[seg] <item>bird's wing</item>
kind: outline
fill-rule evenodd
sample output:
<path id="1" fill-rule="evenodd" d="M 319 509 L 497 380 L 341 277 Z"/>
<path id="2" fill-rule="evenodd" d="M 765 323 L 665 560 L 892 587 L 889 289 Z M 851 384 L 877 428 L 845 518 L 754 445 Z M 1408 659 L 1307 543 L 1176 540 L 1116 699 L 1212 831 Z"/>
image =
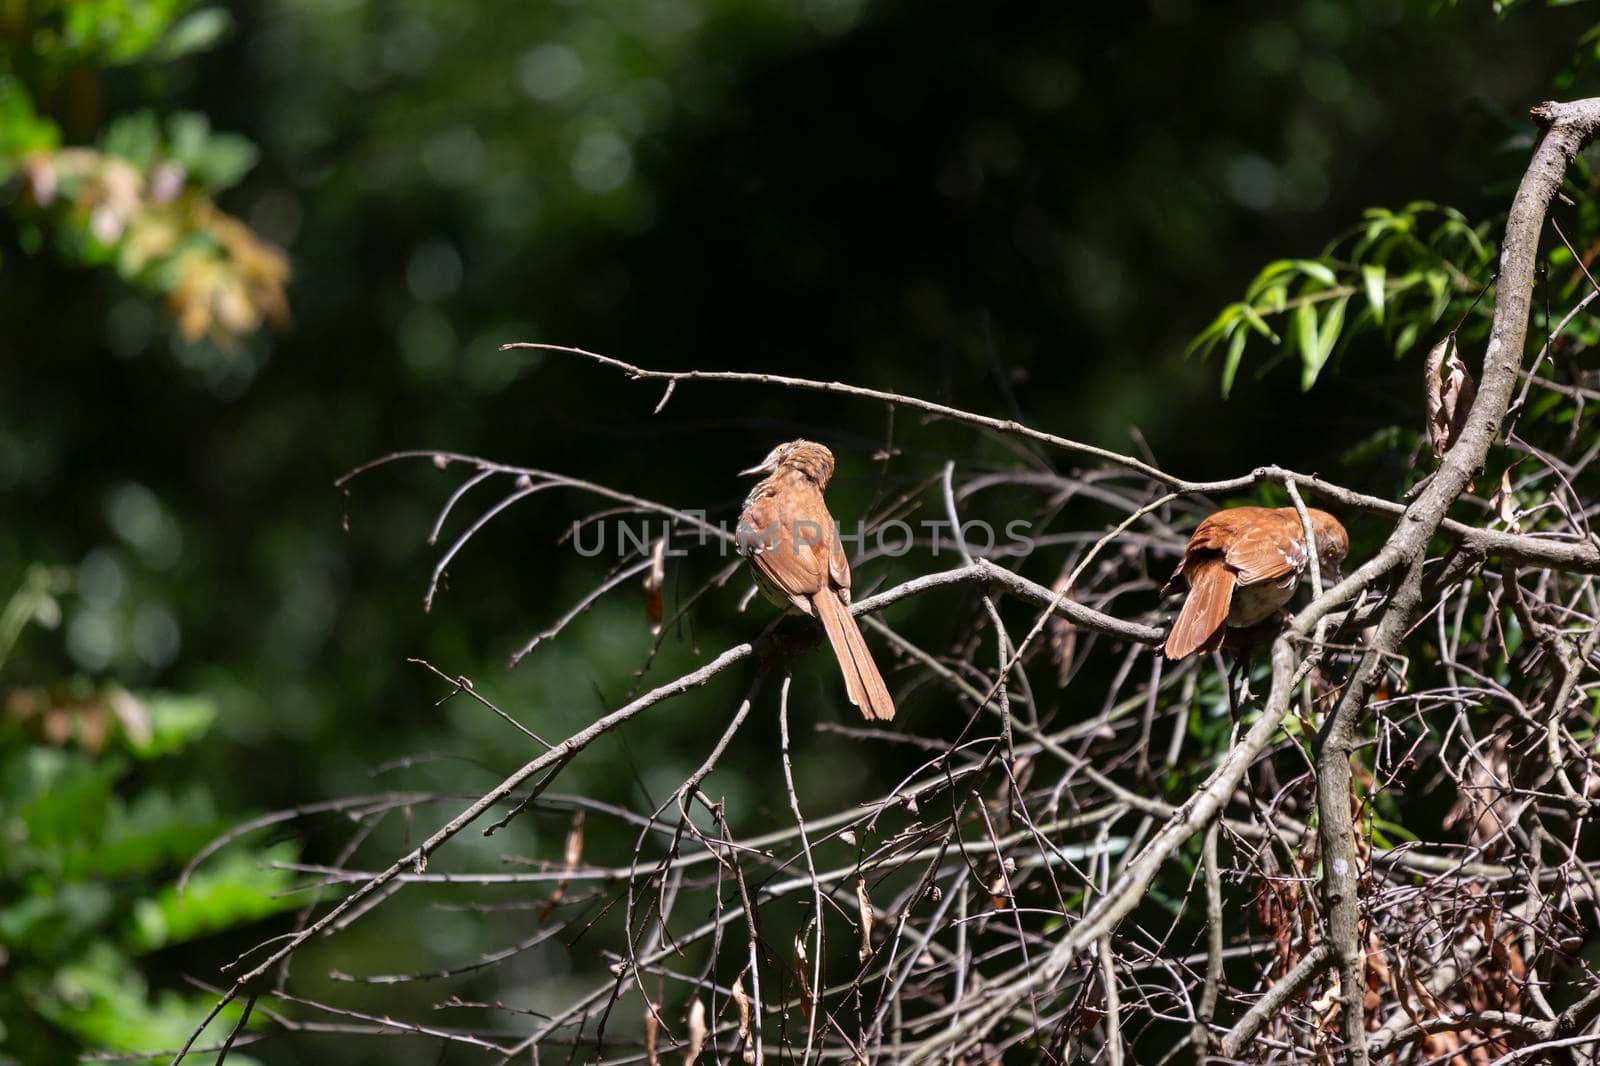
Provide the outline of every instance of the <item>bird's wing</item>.
<path id="1" fill-rule="evenodd" d="M 851 575 L 848 558 L 843 548 L 842 539 L 834 538 L 828 564 L 829 576 L 833 585 L 837 590 L 842 601 L 846 604 L 851 603 Z"/>
<path id="2" fill-rule="evenodd" d="M 1222 512 L 1224 516 L 1245 510 L 1253 512 L 1246 521 L 1241 521 L 1233 527 L 1234 536 L 1229 540 L 1224 555 L 1224 562 L 1237 573 L 1237 584 L 1244 586 L 1283 582 L 1299 575 L 1308 561 L 1297 516 L 1292 521 L 1277 511 L 1264 508 L 1237 508 Z"/>
<path id="3" fill-rule="evenodd" d="M 748 502 L 740 518 L 738 540 L 740 549 L 764 578 L 791 598 L 806 601 L 823 587 L 828 572 L 826 551 L 833 538 L 829 524 L 808 520 L 804 515 L 781 518 L 773 492 L 754 495 Z M 803 609 L 810 613 L 808 604 Z"/>

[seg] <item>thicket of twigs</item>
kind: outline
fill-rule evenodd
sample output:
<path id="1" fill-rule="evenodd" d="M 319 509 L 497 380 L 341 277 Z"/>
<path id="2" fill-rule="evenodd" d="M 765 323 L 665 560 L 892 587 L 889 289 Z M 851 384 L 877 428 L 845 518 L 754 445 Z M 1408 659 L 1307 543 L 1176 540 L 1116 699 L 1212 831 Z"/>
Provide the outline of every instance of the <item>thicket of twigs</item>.
<path id="1" fill-rule="evenodd" d="M 528 761 L 405 854 L 371 855 L 369 827 L 399 809 L 427 827 L 446 797 L 398 792 L 336 800 L 277 815 L 273 824 L 339 809 L 355 822 L 338 862 L 304 869 L 312 885 L 343 893 L 235 967 L 223 1000 L 245 1002 L 266 1027 L 236 1027 L 236 1043 L 314 1026 L 444 1043 L 451 1061 L 964 1062 L 1017 1061 L 1588 1061 L 1600 1045 L 1600 977 L 1586 951 L 1600 917 L 1600 867 L 1590 824 L 1600 797 L 1595 701 L 1600 551 L 1588 498 L 1600 441 L 1582 410 L 1600 383 L 1555 320 L 1529 340 L 1530 303 L 1547 212 L 1569 162 L 1600 126 L 1600 101 L 1537 110 L 1544 133 L 1510 214 L 1482 340 L 1437 348 L 1429 427 L 1416 427 L 1418 475 L 1387 500 L 1275 467 L 1212 484 L 1185 483 L 1146 459 L 1115 455 L 1025 427 L 871 390 L 767 376 L 651 371 L 574 351 L 569 353 L 673 389 L 818 389 L 1017 442 L 1014 468 L 910 470 L 870 518 L 879 527 L 916 512 L 974 530 L 1026 520 L 1028 541 L 959 541 L 934 556 L 924 538 L 895 567 L 909 576 L 868 591 L 875 550 L 857 553 L 857 611 L 897 693 L 943 708 L 944 733 L 827 727 L 914 754 L 915 772 L 844 804 L 820 805 L 795 785 L 794 754 L 814 738 L 815 714 L 794 707 L 795 627 L 702 654 L 698 667 L 673 678 L 644 673 L 639 693 L 569 738 L 539 738 L 520 708 L 498 708 Z M 1227 499 L 1253 495 L 1336 510 L 1358 535 L 1345 579 L 1302 597 L 1290 622 L 1258 643 L 1173 667 L 1155 652 L 1171 610 L 1156 596 L 1196 518 Z M 562 641 L 566 623 L 597 597 L 648 595 L 664 639 L 720 592 L 749 584 L 714 519 L 567 475 L 425 452 L 453 482 L 439 525 L 461 530 L 439 557 L 435 582 L 486 523 L 539 492 L 578 493 L 594 501 L 593 521 L 641 515 L 664 521 L 702 554 L 667 558 L 658 538 L 622 559 L 535 642 Z M 439 971 L 354 976 L 349 997 L 302 996 L 286 964 L 313 935 L 337 933 L 417 882 L 505 920 L 505 946 Z M 696 769 L 648 811 L 561 792 L 561 771 L 610 729 L 689 704 L 711 721 Z M 728 809 L 716 784 L 730 741 L 756 717 L 778 716 L 768 813 Z M 565 849 L 491 871 L 453 857 L 451 840 L 535 816 L 566 825 Z M 518 971 L 539 1001 L 471 1002 L 458 989 L 551 944 L 606 965 L 559 978 Z M 893 622 L 926 609 L 957 621 L 944 644 L 917 644 Z M 433 1009 L 396 1015 L 373 985 L 427 985 Z M 694 693 L 724 675 L 740 678 L 742 697 L 711 709 Z M 699 580 L 663 602 L 663 578 L 676 566 Z M 463 683 L 453 699 L 485 699 Z"/>

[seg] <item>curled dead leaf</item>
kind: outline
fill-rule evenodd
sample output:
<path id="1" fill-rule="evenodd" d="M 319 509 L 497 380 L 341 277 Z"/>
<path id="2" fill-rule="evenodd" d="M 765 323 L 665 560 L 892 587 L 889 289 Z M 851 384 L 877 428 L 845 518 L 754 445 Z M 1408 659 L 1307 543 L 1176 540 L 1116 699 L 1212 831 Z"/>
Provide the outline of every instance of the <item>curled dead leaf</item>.
<path id="1" fill-rule="evenodd" d="M 1507 467 L 1502 473 L 1498 487 L 1490 500 L 1492 510 L 1511 532 L 1520 533 L 1521 529 L 1519 511 L 1510 480 L 1510 467 Z"/>
<path id="2" fill-rule="evenodd" d="M 1476 396 L 1476 384 L 1458 354 L 1455 335 L 1451 333 L 1437 343 L 1428 353 L 1425 369 L 1425 392 L 1427 405 L 1429 437 L 1435 459 L 1442 458 L 1459 436 Z"/>
<path id="3" fill-rule="evenodd" d="M 875 910 L 867 890 L 865 879 L 858 876 L 856 884 L 856 893 L 860 918 L 860 945 L 858 949 L 858 959 L 864 963 L 873 955 L 872 940 L 872 932 L 875 916 Z"/>
<path id="4" fill-rule="evenodd" d="M 708 1033 L 706 1018 L 706 1009 L 702 1000 L 696 998 L 691 1004 L 688 1015 L 688 1042 L 683 1053 L 684 1066 L 692 1066 L 698 1059 L 704 1047 Z"/>
<path id="5" fill-rule="evenodd" d="M 570 885 L 571 876 L 581 863 L 584 841 L 584 811 L 580 809 L 574 812 L 572 823 L 565 841 L 563 864 L 564 877 L 557 882 L 540 915 L 540 922 L 547 920 L 564 897 Z"/>
<path id="6" fill-rule="evenodd" d="M 742 1049 L 741 1058 L 744 1063 L 752 1063 L 756 1061 L 755 1047 L 750 1028 L 751 1010 L 749 998 L 743 987 L 743 974 L 741 973 L 735 980 L 730 991 L 738 1012 L 738 1039 Z"/>
<path id="7" fill-rule="evenodd" d="M 652 552 L 650 568 L 643 581 L 642 586 L 645 598 L 646 614 L 652 636 L 658 635 L 662 627 L 664 612 L 663 591 L 665 572 L 665 557 L 667 541 L 664 536 L 655 542 Z"/>
<path id="8" fill-rule="evenodd" d="M 804 940 L 805 930 L 803 929 L 795 934 L 794 942 L 795 956 L 795 970 L 800 991 L 800 1004 L 804 1017 L 809 1021 L 811 1017 L 814 1004 L 813 993 L 807 971 L 807 954 Z"/>

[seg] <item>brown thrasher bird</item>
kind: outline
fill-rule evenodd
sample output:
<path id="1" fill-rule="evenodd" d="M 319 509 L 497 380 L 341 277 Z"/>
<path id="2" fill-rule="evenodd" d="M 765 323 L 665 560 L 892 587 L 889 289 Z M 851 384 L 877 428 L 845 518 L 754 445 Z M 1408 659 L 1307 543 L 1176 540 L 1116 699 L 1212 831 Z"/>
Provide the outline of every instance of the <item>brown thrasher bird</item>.
<path id="1" fill-rule="evenodd" d="M 1164 592 L 1189 591 L 1165 644 L 1165 656 L 1175 660 L 1220 646 L 1226 627 L 1245 628 L 1263 623 L 1290 600 L 1310 559 L 1297 509 L 1244 506 L 1217 511 L 1202 521 L 1191 536 L 1181 560 Z M 1338 569 L 1348 552 L 1348 536 L 1342 524 L 1325 510 L 1308 509 L 1321 575 L 1325 583 L 1338 577 Z"/>
<path id="2" fill-rule="evenodd" d="M 740 472 L 744 475 L 767 475 L 749 492 L 739 519 L 736 544 L 750 562 L 757 585 L 779 607 L 818 619 L 822 624 L 845 681 L 848 697 L 867 719 L 892 720 L 895 705 L 849 608 L 851 579 L 848 561 L 823 495 L 834 469 L 834 457 L 827 447 L 804 439 L 777 445 L 759 465 Z"/>

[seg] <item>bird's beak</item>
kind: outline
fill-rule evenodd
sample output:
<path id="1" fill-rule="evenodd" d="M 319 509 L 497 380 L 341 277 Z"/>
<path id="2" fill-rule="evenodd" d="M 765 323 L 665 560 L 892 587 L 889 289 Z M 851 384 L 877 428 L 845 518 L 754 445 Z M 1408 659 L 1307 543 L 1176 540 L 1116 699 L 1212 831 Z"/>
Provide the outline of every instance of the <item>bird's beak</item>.
<path id="1" fill-rule="evenodd" d="M 778 455 L 774 452 L 768 455 L 763 461 L 755 466 L 739 471 L 738 476 L 749 476 L 770 474 L 776 470 L 778 463 Z"/>
<path id="2" fill-rule="evenodd" d="M 1321 574 L 1322 584 L 1325 589 L 1331 587 L 1343 580 L 1342 568 L 1340 564 L 1334 563 L 1324 567 Z"/>

